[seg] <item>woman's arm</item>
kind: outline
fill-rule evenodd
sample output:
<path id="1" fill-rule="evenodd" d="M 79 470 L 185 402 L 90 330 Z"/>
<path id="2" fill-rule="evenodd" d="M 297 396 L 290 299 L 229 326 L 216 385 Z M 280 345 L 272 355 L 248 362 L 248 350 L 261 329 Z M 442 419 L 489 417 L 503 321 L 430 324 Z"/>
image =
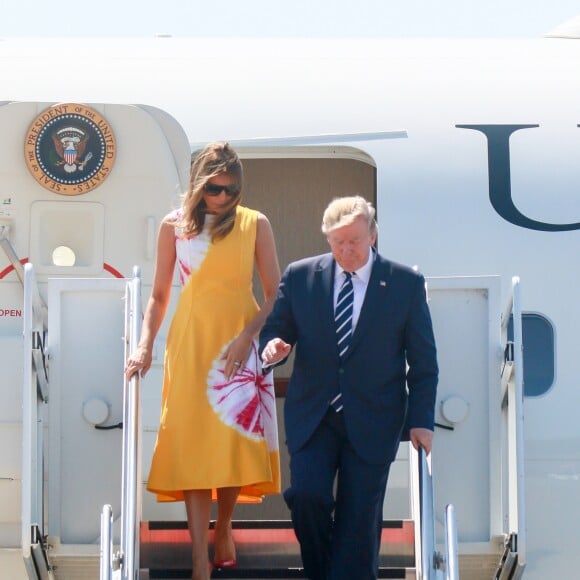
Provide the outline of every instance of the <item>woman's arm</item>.
<path id="1" fill-rule="evenodd" d="M 264 296 L 264 301 L 259 311 L 232 343 L 226 353 L 226 364 L 224 370 L 226 378 L 230 378 L 235 369 L 234 362 L 239 361 L 245 361 L 248 356 L 253 339 L 257 336 L 272 308 L 275 300 L 280 279 L 280 271 L 273 232 L 269 221 L 266 216 L 260 213 L 258 216 L 255 252 L 256 265 Z"/>
<path id="2" fill-rule="evenodd" d="M 164 220 L 160 227 L 158 235 L 156 264 L 151 294 L 145 311 L 140 340 L 134 353 L 129 357 L 125 372 L 128 380 L 136 372 L 140 372 L 141 376 L 145 376 L 152 363 L 153 344 L 164 317 L 169 301 L 176 257 L 174 228 L 172 224 Z"/>

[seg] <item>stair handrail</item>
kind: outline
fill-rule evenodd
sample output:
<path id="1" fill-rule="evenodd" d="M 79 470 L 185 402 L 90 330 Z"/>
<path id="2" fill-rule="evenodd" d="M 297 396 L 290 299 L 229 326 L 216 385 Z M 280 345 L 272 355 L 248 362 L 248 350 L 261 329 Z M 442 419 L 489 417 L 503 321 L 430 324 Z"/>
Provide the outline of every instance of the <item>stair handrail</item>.
<path id="1" fill-rule="evenodd" d="M 113 538 L 112 534 L 113 528 L 113 516 L 112 507 L 109 503 L 103 506 L 101 517 L 100 558 L 100 573 L 99 580 L 112 580 L 113 576 Z"/>
<path id="2" fill-rule="evenodd" d="M 121 580 L 136 580 L 139 576 L 139 539 L 138 534 L 141 517 L 141 452 L 140 421 L 141 417 L 140 392 L 140 380 L 139 373 L 135 373 L 129 381 L 124 378 L 123 428 L 121 520 L 119 561 L 121 570 Z M 136 347 L 140 337 L 142 318 L 140 269 L 134 266 L 132 279 L 126 284 L 125 331 L 125 362 Z"/>
<path id="3" fill-rule="evenodd" d="M 52 579 L 43 551 L 44 517 L 44 498 L 43 447 L 44 425 L 42 411 L 42 405 L 47 402 L 48 390 L 48 375 L 44 353 L 44 343 L 48 326 L 46 308 L 40 297 L 36 275 L 32 264 L 27 263 L 22 270 L 23 298 L 23 395 L 22 408 L 23 412 L 22 425 L 22 498 L 21 513 L 22 529 L 21 544 L 23 557 L 29 577 L 36 578 L 39 566 Z"/>
<path id="4" fill-rule="evenodd" d="M 113 555 L 112 536 L 113 519 L 111 506 L 107 504 L 102 508 L 101 525 L 100 580 L 110 580 L 113 576 L 122 580 L 137 580 L 139 576 L 139 540 L 138 533 L 141 516 L 140 476 L 141 472 L 141 448 L 140 425 L 141 411 L 139 395 L 139 375 L 135 374 L 129 381 L 123 374 L 123 418 L 121 511 L 120 518 L 121 524 L 119 550 Z M 125 286 L 124 361 L 135 350 L 140 335 L 142 318 L 140 269 L 134 266 L 132 279 L 128 280 Z"/>
<path id="5" fill-rule="evenodd" d="M 418 450 L 419 462 L 420 488 L 420 511 L 421 517 L 420 521 L 421 543 L 423 548 L 421 554 L 423 576 L 424 580 L 429 580 L 432 576 L 431 571 L 435 568 L 437 554 L 435 540 L 435 520 L 431 464 L 431 456 L 426 455 L 424 449 L 420 447 Z"/>
<path id="6" fill-rule="evenodd" d="M 455 518 L 455 510 L 453 504 L 447 504 L 445 512 L 445 555 L 437 550 L 435 530 L 434 488 L 433 483 L 431 453 L 427 454 L 421 446 L 417 451 L 409 442 L 410 454 L 411 508 L 415 531 L 415 562 L 417 578 L 421 580 L 459 580 L 459 572 L 456 523 Z"/>
<path id="7" fill-rule="evenodd" d="M 435 533 L 435 521 L 432 478 L 431 469 L 431 454 L 427 455 L 422 447 L 416 449 L 409 442 L 410 456 L 411 502 L 412 514 L 415 530 L 415 564 L 418 578 L 422 580 L 434 580 L 441 577 L 440 572 L 443 559 L 436 548 Z"/>
<path id="8" fill-rule="evenodd" d="M 36 347 L 32 351 L 33 363 L 37 372 L 38 386 L 42 400 L 46 403 L 48 395 L 48 375 L 46 367 L 46 360 L 44 354 L 44 345 L 48 327 L 48 310 L 45 302 L 40 294 L 35 274 L 28 274 L 27 282 L 29 294 L 29 312 L 33 323 L 41 323 L 36 325 L 30 340 L 35 340 Z M 0 247 L 4 252 L 24 289 L 25 283 L 25 266 L 28 262 L 19 260 L 18 256 L 9 239 L 10 225 L 0 224 Z M 24 362 L 28 366 L 28 359 Z"/>
<path id="9" fill-rule="evenodd" d="M 502 371 L 502 379 L 501 408 L 507 439 L 508 480 L 507 485 L 507 528 L 504 532 L 510 550 L 517 555 L 517 575 L 522 574 L 526 561 L 525 483 L 524 430 L 524 374 L 522 316 L 520 280 L 516 275 L 512 280 L 511 293 L 503 313 L 501 326 L 503 342 L 505 339 L 504 364 Z M 507 333 L 510 320 L 513 320 L 513 342 L 508 342 Z"/>
<path id="10" fill-rule="evenodd" d="M 0 227 L 0 245 L 12 266 L 16 274 L 22 285 L 24 285 L 24 269 L 9 239 L 10 226 L 2 224 Z"/>
<path id="11" fill-rule="evenodd" d="M 455 514 L 455 509 L 452 503 L 446 506 L 445 514 L 446 564 L 446 580 L 459 580 L 458 548 L 457 541 L 457 530 Z"/>
<path id="12" fill-rule="evenodd" d="M 25 282 L 25 270 L 26 260 L 20 261 L 17 254 L 8 237 L 10 229 L 7 225 L 0 225 L 0 248 L 3 250 L 15 273 L 24 288 Z M 34 277 L 35 281 L 31 288 L 33 293 L 32 302 L 32 307 L 34 314 L 42 320 L 43 324 L 43 330 L 47 330 L 47 307 L 39 292 L 35 276 Z"/>

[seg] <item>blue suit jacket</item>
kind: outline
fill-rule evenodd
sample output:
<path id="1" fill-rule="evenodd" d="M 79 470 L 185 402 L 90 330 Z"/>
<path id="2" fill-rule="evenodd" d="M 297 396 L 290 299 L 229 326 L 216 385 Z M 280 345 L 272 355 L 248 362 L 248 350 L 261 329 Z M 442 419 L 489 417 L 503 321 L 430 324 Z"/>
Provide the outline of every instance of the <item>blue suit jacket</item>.
<path id="1" fill-rule="evenodd" d="M 292 454 L 306 443 L 327 411 L 329 402 L 339 390 L 343 395 L 345 423 L 350 442 L 361 457 L 371 463 L 389 462 L 394 459 L 403 430 L 418 427 L 434 429 L 434 411 L 438 373 L 435 344 L 423 276 L 409 268 L 376 255 L 361 312 L 346 356 L 340 362 L 336 340 L 333 309 L 333 290 L 335 263 L 331 253 L 290 263 L 283 275 L 274 307 L 260 335 L 260 353 L 270 339 L 278 337 L 295 346 L 295 362 L 287 391 L 284 412 L 288 448 Z"/>

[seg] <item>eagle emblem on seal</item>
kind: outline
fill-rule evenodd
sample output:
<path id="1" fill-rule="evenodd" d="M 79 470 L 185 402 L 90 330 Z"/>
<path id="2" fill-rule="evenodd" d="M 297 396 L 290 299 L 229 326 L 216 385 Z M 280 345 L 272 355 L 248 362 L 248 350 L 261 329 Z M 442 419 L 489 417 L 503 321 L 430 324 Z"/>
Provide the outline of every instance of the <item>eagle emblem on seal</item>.
<path id="1" fill-rule="evenodd" d="M 51 136 L 59 160 L 56 165 L 61 167 L 67 173 L 73 173 L 78 170 L 82 171 L 85 167 L 86 163 L 91 159 L 93 153 L 89 152 L 85 155 L 85 152 L 90 136 L 80 129 L 76 127 L 66 127 L 54 132 Z"/>

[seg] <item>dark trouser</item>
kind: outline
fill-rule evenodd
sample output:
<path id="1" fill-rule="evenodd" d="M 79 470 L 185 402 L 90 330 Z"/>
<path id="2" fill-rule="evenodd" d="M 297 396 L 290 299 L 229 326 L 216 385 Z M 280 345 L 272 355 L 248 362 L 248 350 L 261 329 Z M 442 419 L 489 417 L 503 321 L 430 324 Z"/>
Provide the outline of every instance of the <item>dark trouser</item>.
<path id="1" fill-rule="evenodd" d="M 303 448 L 290 456 L 291 486 L 283 494 L 291 511 L 294 528 L 300 544 L 302 559 L 306 575 L 310 580 L 373 580 L 377 578 L 383 502 L 390 465 L 375 465 L 364 462 L 355 452 L 348 440 L 342 414 L 329 410 L 311 438 Z M 333 495 L 333 483 L 337 474 L 336 500 Z"/>

